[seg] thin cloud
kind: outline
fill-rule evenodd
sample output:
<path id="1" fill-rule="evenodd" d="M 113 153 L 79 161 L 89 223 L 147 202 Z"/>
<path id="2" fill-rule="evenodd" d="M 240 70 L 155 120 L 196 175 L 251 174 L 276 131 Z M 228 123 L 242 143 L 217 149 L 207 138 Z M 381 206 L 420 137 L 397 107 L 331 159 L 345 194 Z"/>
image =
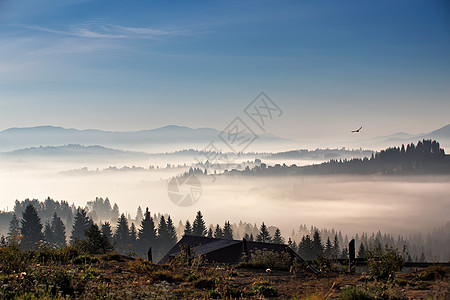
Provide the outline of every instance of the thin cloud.
<path id="1" fill-rule="evenodd" d="M 36 25 L 20 25 L 21 27 L 36 31 L 58 35 L 71 36 L 83 38 L 112 39 L 154 39 L 178 36 L 190 36 L 198 34 L 202 32 L 194 32 L 190 30 L 182 29 L 161 29 L 146 27 L 129 27 L 114 25 L 85 24 L 80 26 L 75 26 L 66 31 L 49 28 Z"/>

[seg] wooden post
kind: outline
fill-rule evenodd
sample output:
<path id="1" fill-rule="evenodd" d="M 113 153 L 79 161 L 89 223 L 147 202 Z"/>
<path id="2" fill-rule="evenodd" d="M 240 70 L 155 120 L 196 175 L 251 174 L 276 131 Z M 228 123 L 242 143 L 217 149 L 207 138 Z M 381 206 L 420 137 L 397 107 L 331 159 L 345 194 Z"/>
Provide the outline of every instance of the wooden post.
<path id="1" fill-rule="evenodd" d="M 147 254 L 148 256 L 148 261 L 152 262 L 152 247 L 149 247 Z"/>

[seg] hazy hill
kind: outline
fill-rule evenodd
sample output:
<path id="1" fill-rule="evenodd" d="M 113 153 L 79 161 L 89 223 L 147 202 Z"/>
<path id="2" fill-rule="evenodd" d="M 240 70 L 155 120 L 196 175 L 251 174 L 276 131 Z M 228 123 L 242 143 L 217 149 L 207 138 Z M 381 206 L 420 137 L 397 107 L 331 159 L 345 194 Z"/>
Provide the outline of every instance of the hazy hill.
<path id="1" fill-rule="evenodd" d="M 163 127 L 154 129 L 137 131 L 126 131 L 122 132 L 114 131 L 106 131 L 94 129 L 79 130 L 72 128 L 68 129 L 60 127 L 48 126 L 42 126 L 22 128 L 11 128 L 0 132 L 0 151 L 9 151 L 24 148 L 47 146 L 53 146 L 73 144 L 90 145 L 99 145 L 107 147 L 130 149 L 137 149 L 149 151 L 169 151 L 160 149 L 162 145 L 170 145 L 173 151 L 175 145 L 183 145 L 175 148 L 204 148 L 212 141 L 217 141 L 221 131 L 210 128 L 199 128 L 195 129 L 183 126 L 170 125 Z M 260 134 L 255 143 L 292 143 L 292 141 L 269 134 Z"/>

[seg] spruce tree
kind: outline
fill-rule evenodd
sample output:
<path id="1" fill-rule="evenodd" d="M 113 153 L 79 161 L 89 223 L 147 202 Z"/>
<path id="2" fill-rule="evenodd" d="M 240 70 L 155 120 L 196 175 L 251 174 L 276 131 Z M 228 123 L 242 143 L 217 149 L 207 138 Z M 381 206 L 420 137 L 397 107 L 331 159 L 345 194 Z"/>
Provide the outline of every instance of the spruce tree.
<path id="1" fill-rule="evenodd" d="M 120 214 L 118 205 L 115 202 L 111 211 L 111 219 L 109 219 L 113 222 L 114 222 L 118 219 L 119 219 Z"/>
<path id="2" fill-rule="evenodd" d="M 324 254 L 326 258 L 331 259 L 333 254 L 333 246 L 329 237 L 328 236 L 325 247 Z"/>
<path id="3" fill-rule="evenodd" d="M 208 238 L 213 238 L 213 232 L 211 227 L 209 227 L 207 235 Z"/>
<path id="4" fill-rule="evenodd" d="M 9 240 L 15 242 L 19 236 L 20 234 L 20 223 L 18 219 L 17 218 L 15 213 L 14 212 L 11 220 L 9 224 L 9 228 L 8 237 Z"/>
<path id="5" fill-rule="evenodd" d="M 142 250 L 146 252 L 149 248 L 150 247 L 156 248 L 157 235 L 155 225 L 148 208 L 146 208 L 146 212 L 145 213 L 144 218 L 141 222 L 141 224 L 138 235 L 140 248 L 142 248 Z"/>
<path id="6" fill-rule="evenodd" d="M 112 245 L 106 236 L 103 235 L 99 229 L 97 224 L 91 224 L 91 226 L 85 231 L 86 238 L 83 242 L 86 246 L 87 251 L 91 254 L 104 254 L 109 252 L 113 250 L 113 246 Z"/>
<path id="7" fill-rule="evenodd" d="M 232 240 L 233 238 L 233 231 L 232 229 L 229 221 L 226 221 L 223 228 L 223 238 L 225 239 Z"/>
<path id="8" fill-rule="evenodd" d="M 71 235 L 71 244 L 72 244 L 77 240 L 84 240 L 85 238 L 85 231 L 89 228 L 92 223 L 92 222 L 87 215 L 86 211 L 84 209 L 78 208 L 76 213 L 75 215 L 74 222 Z"/>
<path id="9" fill-rule="evenodd" d="M 224 238 L 223 232 L 220 226 L 217 223 L 214 233 L 214 238 L 218 238 L 219 239 Z"/>
<path id="10" fill-rule="evenodd" d="M 46 243 L 50 245 L 54 243 L 54 239 L 53 232 L 51 228 L 50 222 L 48 221 L 47 221 L 44 227 L 44 239 Z"/>
<path id="11" fill-rule="evenodd" d="M 192 230 L 192 234 L 195 236 L 206 236 L 207 232 L 207 228 L 206 227 L 204 219 L 203 221 L 203 216 L 201 212 L 202 211 L 198 211 L 195 219 L 193 223 Z"/>
<path id="12" fill-rule="evenodd" d="M 317 229 L 314 233 L 312 243 L 312 251 L 314 258 L 323 255 L 324 250 L 319 232 Z"/>
<path id="13" fill-rule="evenodd" d="M 113 240 L 113 236 L 111 226 L 109 222 L 104 222 L 101 227 L 101 231 L 103 236 L 104 236 L 111 244 Z"/>
<path id="14" fill-rule="evenodd" d="M 177 236 L 175 227 L 171 218 L 169 214 L 167 221 L 167 226 L 166 224 L 167 230 L 167 236 L 168 238 L 167 243 L 167 247 L 170 248 L 174 246 L 177 242 Z"/>
<path id="15" fill-rule="evenodd" d="M 359 248 L 358 250 L 357 257 L 360 258 L 365 258 L 365 254 L 366 254 L 365 248 L 363 243 L 361 243 Z"/>
<path id="16" fill-rule="evenodd" d="M 21 226 L 22 244 L 26 249 L 35 248 L 39 242 L 43 240 L 44 238 L 42 231 L 43 226 L 42 225 L 40 218 L 37 213 L 33 205 L 29 203 L 22 215 Z"/>
<path id="17" fill-rule="evenodd" d="M 335 235 L 333 245 L 333 249 L 332 258 L 335 259 L 339 258 L 341 253 L 340 250 L 339 241 L 337 235 Z"/>
<path id="18" fill-rule="evenodd" d="M 137 245 L 137 233 L 136 228 L 134 224 L 135 223 L 131 223 L 130 230 L 130 238 L 129 243 L 132 249 L 135 249 Z"/>
<path id="19" fill-rule="evenodd" d="M 277 228 L 274 234 L 274 236 L 272 240 L 272 243 L 277 244 L 283 244 L 284 242 L 284 240 L 281 234 L 281 232 L 279 228 Z"/>
<path id="20" fill-rule="evenodd" d="M 54 243 L 55 243 L 57 247 L 62 247 L 66 245 L 66 229 L 64 224 L 61 218 L 57 216 L 56 212 L 54 212 L 51 222 L 51 228 L 53 235 Z"/>
<path id="21" fill-rule="evenodd" d="M 268 231 L 267 227 L 263 222 L 260 228 L 259 234 L 257 235 L 256 240 L 258 242 L 270 243 L 271 241 L 271 237 Z"/>
<path id="22" fill-rule="evenodd" d="M 186 220 L 186 222 L 184 230 L 184 235 L 192 235 L 192 227 L 189 221 L 190 220 Z"/>
<path id="23" fill-rule="evenodd" d="M 121 214 L 120 218 L 118 220 L 116 231 L 114 235 L 114 242 L 116 247 L 119 252 L 125 254 L 128 249 L 130 239 L 130 235 L 129 230 L 128 221 L 125 215 L 126 214 Z"/>
<path id="24" fill-rule="evenodd" d="M 143 215 L 142 208 L 139 206 L 138 205 L 136 217 L 136 222 L 139 224 L 143 219 Z"/>

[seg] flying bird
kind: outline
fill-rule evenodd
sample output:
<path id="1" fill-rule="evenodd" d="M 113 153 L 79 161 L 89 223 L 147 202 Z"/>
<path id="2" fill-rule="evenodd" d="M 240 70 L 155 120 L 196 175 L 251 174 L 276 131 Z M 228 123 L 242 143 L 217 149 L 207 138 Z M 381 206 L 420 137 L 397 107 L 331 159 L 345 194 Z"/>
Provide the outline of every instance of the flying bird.
<path id="1" fill-rule="evenodd" d="M 356 130 L 352 130 L 351 132 L 356 132 L 354 133 L 360 132 L 361 128 L 362 130 L 362 125 L 360 128 Z"/>

